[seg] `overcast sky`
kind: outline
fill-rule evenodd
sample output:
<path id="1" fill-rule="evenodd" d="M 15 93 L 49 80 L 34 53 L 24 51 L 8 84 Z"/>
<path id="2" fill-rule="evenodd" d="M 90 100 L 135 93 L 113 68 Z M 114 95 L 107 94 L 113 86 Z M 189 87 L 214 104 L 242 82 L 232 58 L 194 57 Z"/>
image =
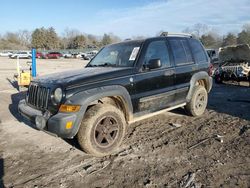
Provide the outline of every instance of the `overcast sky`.
<path id="1" fill-rule="evenodd" d="M 124 1 L 114 0 L 70 0 L 12 0 L 0 2 L 0 33 L 3 34 L 7 31 L 16 31 L 25 29 L 32 30 L 38 27 L 46 27 L 53 26 L 60 36 L 66 28 L 76 29 L 82 32 L 98 35 L 111 32 L 123 38 L 140 35 L 149 36 L 153 36 L 160 31 L 181 32 L 186 28 L 197 23 L 207 24 L 208 26 L 221 34 L 229 32 L 237 32 L 241 29 L 243 24 L 250 23 L 250 0 L 155 0 L 151 1 L 147 0 L 128 0 Z"/>

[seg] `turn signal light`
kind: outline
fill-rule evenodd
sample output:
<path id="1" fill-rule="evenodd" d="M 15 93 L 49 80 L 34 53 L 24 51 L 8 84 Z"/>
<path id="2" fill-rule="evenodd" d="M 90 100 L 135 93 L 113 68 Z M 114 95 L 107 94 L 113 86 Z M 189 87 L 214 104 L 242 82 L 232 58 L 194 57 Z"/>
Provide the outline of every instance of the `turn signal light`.
<path id="1" fill-rule="evenodd" d="M 73 122 L 69 121 L 71 122 L 67 122 L 65 128 L 67 129 L 71 129 L 73 125 Z"/>
<path id="2" fill-rule="evenodd" d="M 64 104 L 60 106 L 59 111 L 62 112 L 78 112 L 80 109 L 80 105 L 74 105 Z"/>

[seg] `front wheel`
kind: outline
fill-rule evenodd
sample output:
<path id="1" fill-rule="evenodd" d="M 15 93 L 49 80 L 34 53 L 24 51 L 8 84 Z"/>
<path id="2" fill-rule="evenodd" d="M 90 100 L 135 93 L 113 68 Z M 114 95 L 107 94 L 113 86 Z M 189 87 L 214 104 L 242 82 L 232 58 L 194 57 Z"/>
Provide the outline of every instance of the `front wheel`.
<path id="1" fill-rule="evenodd" d="M 78 132 L 77 136 L 79 144 L 84 151 L 95 156 L 100 157 L 108 155 L 113 153 L 120 145 L 125 135 L 126 123 L 124 115 L 119 109 L 112 105 L 106 104 L 97 104 L 89 109 L 86 113 L 83 119 Z"/>
<path id="2" fill-rule="evenodd" d="M 185 107 L 187 113 L 193 116 L 201 116 L 204 112 L 207 106 L 208 98 L 207 90 L 202 86 L 200 85 L 196 86 L 195 86 L 194 90 L 193 95 L 190 102 L 189 101 Z"/>

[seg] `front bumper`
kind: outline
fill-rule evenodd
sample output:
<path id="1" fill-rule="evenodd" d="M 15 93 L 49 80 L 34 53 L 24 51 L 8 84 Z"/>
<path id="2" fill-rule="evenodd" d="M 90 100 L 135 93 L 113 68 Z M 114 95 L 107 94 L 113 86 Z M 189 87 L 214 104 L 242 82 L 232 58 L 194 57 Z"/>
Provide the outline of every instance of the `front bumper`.
<path id="1" fill-rule="evenodd" d="M 54 115 L 47 115 L 50 113 L 44 113 L 41 111 L 33 108 L 28 105 L 25 100 L 21 100 L 19 103 L 18 108 L 19 113 L 27 120 L 32 123 L 32 126 L 37 129 L 40 130 L 51 133 L 56 136 L 58 136 L 64 138 L 73 138 L 78 130 L 79 124 L 81 121 L 79 114 L 75 113 L 58 113 Z M 36 123 L 36 118 L 39 117 L 45 122 L 44 126 L 42 126 Z M 68 122 L 72 122 L 73 126 L 69 129 L 66 129 L 66 125 Z"/>

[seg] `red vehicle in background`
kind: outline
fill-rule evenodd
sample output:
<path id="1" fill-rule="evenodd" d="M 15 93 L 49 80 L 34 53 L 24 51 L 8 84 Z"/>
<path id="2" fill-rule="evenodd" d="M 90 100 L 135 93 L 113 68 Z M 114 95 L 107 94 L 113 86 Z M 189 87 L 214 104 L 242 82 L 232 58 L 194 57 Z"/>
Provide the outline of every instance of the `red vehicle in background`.
<path id="1" fill-rule="evenodd" d="M 51 59 L 57 59 L 63 57 L 63 55 L 59 52 L 50 52 L 44 56 L 46 57 L 44 58 Z"/>
<path id="2" fill-rule="evenodd" d="M 40 52 L 36 52 L 36 58 L 40 59 L 43 58 L 43 54 Z"/>

